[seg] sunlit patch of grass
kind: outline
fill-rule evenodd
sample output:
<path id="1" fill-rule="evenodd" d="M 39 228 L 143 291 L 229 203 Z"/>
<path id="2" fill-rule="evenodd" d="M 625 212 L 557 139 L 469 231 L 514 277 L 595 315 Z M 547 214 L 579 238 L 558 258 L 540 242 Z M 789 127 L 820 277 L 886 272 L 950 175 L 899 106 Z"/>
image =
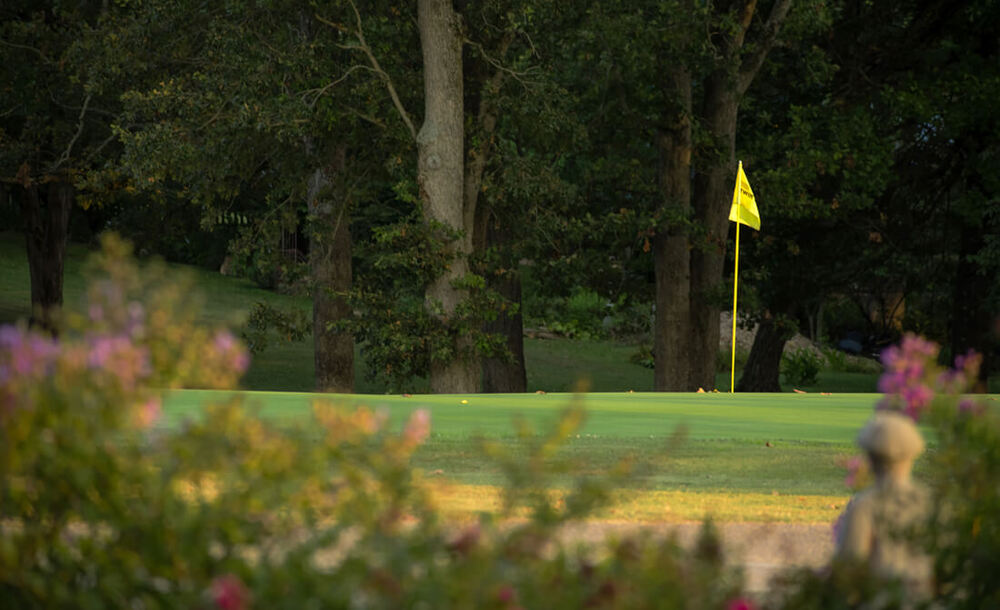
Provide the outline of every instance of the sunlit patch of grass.
<path id="1" fill-rule="evenodd" d="M 776 492 L 769 493 L 743 492 L 696 492 L 661 490 L 618 490 L 615 504 L 608 508 L 600 510 L 593 515 L 593 520 L 624 521 L 636 523 L 650 523 L 699 521 L 709 516 L 721 522 L 832 523 L 843 510 L 849 498 L 847 495 L 789 495 Z M 432 498 L 444 516 L 451 519 L 464 520 L 481 513 L 498 513 L 502 506 L 502 488 L 494 485 L 472 485 L 441 481 L 431 481 Z M 553 500 L 558 503 L 559 491 L 553 491 Z M 514 516 L 526 516 L 526 511 L 519 511 Z"/>

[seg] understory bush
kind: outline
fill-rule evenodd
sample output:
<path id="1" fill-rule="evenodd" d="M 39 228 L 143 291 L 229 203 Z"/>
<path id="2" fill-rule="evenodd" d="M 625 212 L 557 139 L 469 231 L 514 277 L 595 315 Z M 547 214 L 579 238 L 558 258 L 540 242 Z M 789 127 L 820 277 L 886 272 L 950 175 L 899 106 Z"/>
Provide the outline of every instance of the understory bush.
<path id="1" fill-rule="evenodd" d="M 823 362 L 822 357 L 806 347 L 782 354 L 781 363 L 781 372 L 786 382 L 794 386 L 805 386 L 817 384 L 818 375 L 822 368 Z"/>
<path id="2" fill-rule="evenodd" d="M 729 372 L 733 365 L 733 357 L 732 348 L 727 349 L 721 349 L 716 352 L 716 364 L 715 369 L 717 373 L 725 372 Z M 735 365 L 737 369 L 741 369 L 745 366 L 749 356 L 749 351 L 737 344 L 735 356 Z"/>
<path id="3" fill-rule="evenodd" d="M 567 296 L 525 296 L 524 311 L 527 326 L 541 327 L 569 338 L 587 340 L 605 339 L 632 340 L 649 340 L 652 332 L 652 315 L 650 303 L 631 302 L 624 297 L 612 302 L 589 289 L 577 287 Z"/>

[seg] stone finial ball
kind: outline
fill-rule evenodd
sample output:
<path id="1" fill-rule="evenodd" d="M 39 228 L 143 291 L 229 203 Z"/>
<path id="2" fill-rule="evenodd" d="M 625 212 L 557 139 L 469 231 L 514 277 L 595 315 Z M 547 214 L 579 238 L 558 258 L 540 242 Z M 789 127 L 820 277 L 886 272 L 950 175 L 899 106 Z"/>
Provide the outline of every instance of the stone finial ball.
<path id="1" fill-rule="evenodd" d="M 871 418 L 859 434 L 857 442 L 860 447 L 872 455 L 879 456 L 891 462 L 896 462 L 915 459 L 925 449 L 925 443 L 919 431 L 911 418 L 896 412 L 880 412 Z"/>

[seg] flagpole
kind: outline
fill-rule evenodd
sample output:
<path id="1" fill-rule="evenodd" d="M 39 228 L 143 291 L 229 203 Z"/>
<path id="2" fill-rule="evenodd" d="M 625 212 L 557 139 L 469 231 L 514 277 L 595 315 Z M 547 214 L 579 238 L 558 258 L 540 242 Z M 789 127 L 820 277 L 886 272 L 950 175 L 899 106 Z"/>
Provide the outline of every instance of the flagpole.
<path id="1" fill-rule="evenodd" d="M 736 341 L 736 324 L 738 284 L 739 249 L 740 227 L 740 223 L 738 219 L 736 223 L 735 248 L 734 283 L 733 296 L 732 332 L 731 337 L 732 348 L 731 365 L 731 380 L 730 393 L 734 393 L 735 373 Z M 742 161 L 740 161 L 737 176 L 737 185 L 736 189 L 737 197 L 737 210 L 740 210 L 741 189 L 739 187 L 739 181 L 740 171 L 742 167 Z"/>

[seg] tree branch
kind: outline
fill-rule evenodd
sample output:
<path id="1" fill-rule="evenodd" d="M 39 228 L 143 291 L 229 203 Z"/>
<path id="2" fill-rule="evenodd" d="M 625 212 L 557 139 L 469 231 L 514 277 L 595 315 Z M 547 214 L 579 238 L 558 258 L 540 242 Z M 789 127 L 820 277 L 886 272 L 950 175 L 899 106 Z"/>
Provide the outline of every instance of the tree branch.
<path id="1" fill-rule="evenodd" d="M 71 139 L 66 148 L 58 159 L 50 166 L 49 171 L 54 173 L 64 163 L 67 161 L 72 153 L 72 149 L 75 143 L 82 133 L 85 125 L 84 119 L 91 99 L 91 94 L 88 93 L 83 103 L 78 120 L 77 130 Z"/>
<path id="2" fill-rule="evenodd" d="M 356 30 L 352 32 L 358 41 L 358 45 L 339 45 L 343 48 L 351 50 L 360 50 L 367 58 L 374 72 L 378 75 L 385 85 L 396 109 L 414 139 L 417 137 L 417 132 L 409 115 L 406 111 L 398 95 L 391 78 L 382 68 L 364 37 L 362 20 L 354 0 L 349 0 L 356 19 Z M 345 31 L 344 27 L 323 18 L 316 13 L 316 19 L 325 24 L 339 31 Z"/>
<path id="3" fill-rule="evenodd" d="M 738 93 L 741 97 L 745 93 L 759 71 L 767 55 L 774 44 L 781 26 L 789 11 L 791 4 L 791 0 L 776 0 L 764 26 L 761 37 L 752 53 L 745 57 L 740 67 L 737 83 Z"/>
<path id="4" fill-rule="evenodd" d="M 0 44 L 10 47 L 30 51 L 36 54 L 47 64 L 53 64 L 52 60 L 47 57 L 41 50 L 30 46 L 13 43 L 0 39 Z"/>
<path id="5" fill-rule="evenodd" d="M 521 77 L 528 76 L 537 70 L 529 68 L 523 71 L 516 71 L 504 65 L 501 60 L 493 57 L 488 53 L 482 44 L 465 38 L 464 43 L 476 48 L 485 60 L 497 70 L 497 74 L 504 73 L 523 84 L 526 82 Z M 514 32 L 507 32 L 501 40 L 498 51 L 499 58 L 503 58 L 514 39 Z M 496 80 L 496 76 L 492 80 Z"/>
<path id="6" fill-rule="evenodd" d="M 307 90 L 300 94 L 308 107 L 311 108 L 315 105 L 319 98 L 323 96 L 329 89 L 339 84 L 348 78 L 355 70 L 364 69 L 372 70 L 366 66 L 356 65 L 350 67 L 342 76 L 335 80 L 320 88 Z M 306 97 L 312 95 L 311 100 L 306 101 Z"/>
<path id="7" fill-rule="evenodd" d="M 734 37 L 733 46 L 733 51 L 738 51 L 743 45 L 746 34 L 752 22 L 752 19 L 756 9 L 757 0 L 747 0 L 743 5 L 739 21 L 739 27 Z"/>

